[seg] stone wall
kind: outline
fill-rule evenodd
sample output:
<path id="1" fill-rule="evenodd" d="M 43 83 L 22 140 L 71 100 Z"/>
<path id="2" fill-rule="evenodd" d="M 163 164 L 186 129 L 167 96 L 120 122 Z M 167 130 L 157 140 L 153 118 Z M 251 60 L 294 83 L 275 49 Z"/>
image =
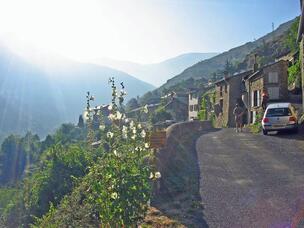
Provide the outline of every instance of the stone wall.
<path id="1" fill-rule="evenodd" d="M 228 117 L 227 126 L 230 127 L 234 127 L 235 125 L 235 118 L 233 114 L 233 111 L 235 107 L 236 103 L 237 103 L 242 106 L 241 97 L 242 93 L 241 92 L 241 88 L 242 78 L 240 75 L 239 77 L 235 77 L 230 79 L 229 82 L 228 90 L 229 92 L 229 102 Z"/>
<path id="2" fill-rule="evenodd" d="M 190 121 L 174 124 L 167 128 L 166 133 L 167 137 L 167 141 L 166 146 L 158 151 L 156 156 L 157 158 L 157 169 L 161 172 L 162 176 L 160 184 L 160 191 L 166 194 L 169 192 L 178 191 L 183 188 L 183 182 L 185 177 L 183 174 L 184 170 L 191 170 L 187 167 L 189 163 L 193 163 L 196 155 L 196 151 L 193 151 L 192 144 L 195 145 L 196 135 L 197 137 L 204 132 L 208 132 L 213 129 L 211 121 L 203 121 L 193 120 L 195 121 Z M 172 183 L 173 181 L 177 181 L 177 183 Z M 191 175 L 188 177 L 191 178 Z"/>

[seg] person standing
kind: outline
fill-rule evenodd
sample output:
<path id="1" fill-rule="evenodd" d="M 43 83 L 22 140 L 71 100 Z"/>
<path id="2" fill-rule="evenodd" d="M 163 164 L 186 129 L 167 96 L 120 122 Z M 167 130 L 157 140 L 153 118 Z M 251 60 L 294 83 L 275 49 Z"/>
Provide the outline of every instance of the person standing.
<path id="1" fill-rule="evenodd" d="M 243 121 L 242 119 L 244 111 L 242 107 L 239 106 L 239 104 L 236 104 L 234 110 L 233 109 L 233 114 L 235 117 L 236 128 L 236 132 L 242 131 L 240 132 L 242 132 L 243 125 Z"/>
<path id="2" fill-rule="evenodd" d="M 268 101 L 269 99 L 269 95 L 266 89 L 264 89 L 262 95 L 262 106 L 263 110 L 266 110 Z"/>

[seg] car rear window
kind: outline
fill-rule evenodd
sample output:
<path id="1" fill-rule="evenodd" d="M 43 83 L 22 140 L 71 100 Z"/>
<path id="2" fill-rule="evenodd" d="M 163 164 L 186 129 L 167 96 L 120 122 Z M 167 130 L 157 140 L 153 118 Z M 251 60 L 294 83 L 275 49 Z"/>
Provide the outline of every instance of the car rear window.
<path id="1" fill-rule="evenodd" d="M 291 116 L 292 114 L 290 109 L 288 108 L 271 108 L 273 109 L 268 109 L 266 116 L 266 117 L 270 117 L 285 116 Z"/>

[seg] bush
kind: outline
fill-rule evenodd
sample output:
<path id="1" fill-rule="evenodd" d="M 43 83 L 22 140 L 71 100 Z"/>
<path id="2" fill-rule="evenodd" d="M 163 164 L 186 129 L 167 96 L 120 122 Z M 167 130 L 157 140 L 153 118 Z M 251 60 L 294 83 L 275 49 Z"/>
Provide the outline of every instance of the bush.
<path id="1" fill-rule="evenodd" d="M 72 225 L 80 227 L 84 224 L 88 227 L 98 224 L 111 227 L 131 226 L 135 226 L 144 218 L 151 195 L 151 181 L 160 177 L 160 173 L 156 172 L 154 167 L 151 163 L 153 155 L 146 140 L 146 132 L 141 125 L 127 119 L 121 108 L 124 94 L 123 90 L 118 97 L 113 78 L 111 79 L 112 89 L 112 103 L 109 108 L 110 112 L 109 118 L 112 124 L 109 126 L 100 126 L 101 135 L 99 148 L 96 149 L 98 156 L 88 168 L 88 172 L 83 178 L 79 179 L 78 187 L 74 188 L 71 194 L 64 197 L 56 208 L 51 207 L 48 213 L 44 215 L 41 219 L 37 219 L 34 227 L 63 227 Z M 88 124 L 91 120 L 90 105 L 88 101 Z"/>

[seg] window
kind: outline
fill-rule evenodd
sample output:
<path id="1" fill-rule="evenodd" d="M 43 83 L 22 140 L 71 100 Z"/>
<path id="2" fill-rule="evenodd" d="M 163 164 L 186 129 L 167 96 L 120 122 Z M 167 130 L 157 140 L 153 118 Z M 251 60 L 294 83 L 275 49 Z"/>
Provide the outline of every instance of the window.
<path id="1" fill-rule="evenodd" d="M 275 108 L 271 109 L 268 109 L 266 116 L 267 117 L 272 117 L 287 116 L 291 116 L 292 114 L 290 109 L 288 108 Z"/>
<path id="2" fill-rule="evenodd" d="M 220 86 L 220 95 L 222 98 L 223 94 L 223 86 Z"/>
<path id="3" fill-rule="evenodd" d="M 275 100 L 279 99 L 279 87 L 269 87 L 268 89 L 269 99 Z"/>
<path id="4" fill-rule="evenodd" d="M 278 83 L 278 72 L 269 72 L 268 77 L 268 83 Z"/>
<path id="5" fill-rule="evenodd" d="M 221 99 L 220 102 L 220 106 L 223 111 L 223 99 Z"/>
<path id="6" fill-rule="evenodd" d="M 195 99 L 197 98 L 197 94 L 193 93 L 190 93 L 190 100 Z"/>
<path id="7" fill-rule="evenodd" d="M 194 105 L 194 109 L 193 107 L 194 111 L 198 111 L 198 105 Z"/>
<path id="8" fill-rule="evenodd" d="M 228 87 L 226 83 L 225 88 L 225 92 L 226 94 L 228 90 L 227 86 Z"/>
<path id="9" fill-rule="evenodd" d="M 260 91 L 258 90 L 256 90 L 252 92 L 252 106 L 255 107 L 260 106 Z"/>
<path id="10" fill-rule="evenodd" d="M 190 112 L 192 112 L 194 108 L 193 105 L 189 105 L 191 106 L 189 108 Z"/>

